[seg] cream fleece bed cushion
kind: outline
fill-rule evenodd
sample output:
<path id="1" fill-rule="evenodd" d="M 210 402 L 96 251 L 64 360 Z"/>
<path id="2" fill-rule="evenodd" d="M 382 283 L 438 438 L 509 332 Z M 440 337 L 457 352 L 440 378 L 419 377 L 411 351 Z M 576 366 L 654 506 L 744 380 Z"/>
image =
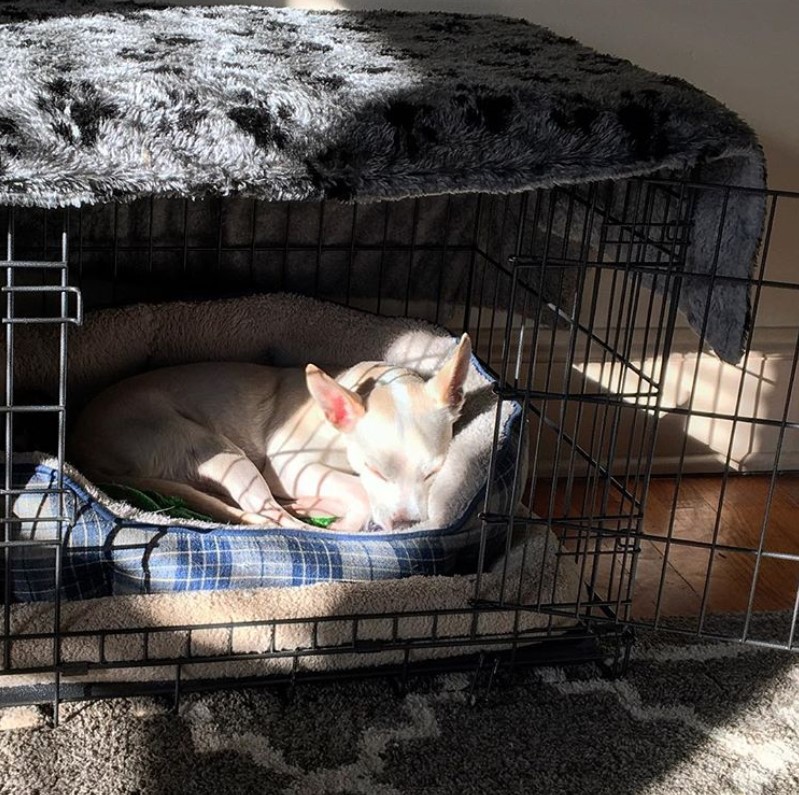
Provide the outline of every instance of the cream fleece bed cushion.
<path id="1" fill-rule="evenodd" d="M 577 566 L 558 552 L 557 543 L 549 531 L 539 530 L 520 535 L 507 558 L 498 560 L 477 586 L 476 575 L 434 576 L 356 583 L 322 583 L 308 587 L 123 596 L 67 603 L 61 607 L 61 658 L 64 663 L 93 665 L 93 670 L 64 678 L 64 683 L 168 680 L 174 677 L 173 659 L 184 660 L 181 676 L 187 679 L 264 676 L 290 673 L 295 666 L 290 652 L 302 650 L 295 671 L 337 670 L 402 663 L 405 653 L 403 649 L 381 650 L 379 642 L 421 644 L 410 651 L 409 661 L 460 655 L 475 651 L 507 648 L 511 639 L 531 643 L 549 632 L 556 634 L 577 623 L 574 619 L 524 610 L 507 609 L 473 614 L 473 599 L 497 600 L 504 591 L 507 601 L 525 605 L 557 604 L 564 614 L 577 603 L 581 592 Z M 11 641 L 9 672 L 51 666 L 53 658 L 53 640 L 46 637 Z M 12 605 L 11 624 L 14 634 L 51 633 L 55 611 L 51 603 Z M 0 676 L 0 688 L 52 683 L 51 674 L 24 673 Z M 327 617 L 360 615 L 357 633 L 359 643 L 375 641 L 372 653 L 353 653 L 353 620 Z M 213 662 L 214 655 L 272 655 L 257 659 Z M 313 648 L 338 647 L 337 654 L 313 654 Z M 125 663 L 146 662 L 151 665 L 125 667 Z M 188 632 L 183 625 L 205 627 Z M 0 671 L 4 648 L 0 640 Z M 273 628 L 274 621 L 289 621 Z M 462 645 L 445 645 L 457 639 Z M 108 634 L 101 644 L 100 631 Z M 245 622 L 231 631 L 227 627 Z"/>

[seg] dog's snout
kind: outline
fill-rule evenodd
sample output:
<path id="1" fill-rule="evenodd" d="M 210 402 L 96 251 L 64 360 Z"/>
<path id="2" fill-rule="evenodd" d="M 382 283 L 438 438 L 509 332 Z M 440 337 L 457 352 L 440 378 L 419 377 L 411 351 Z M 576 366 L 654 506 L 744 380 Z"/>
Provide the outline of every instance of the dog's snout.
<path id="1" fill-rule="evenodd" d="M 372 502 L 373 519 L 385 530 L 404 529 L 421 522 L 425 522 L 429 518 L 428 497 L 425 490 L 415 490 L 406 486 L 395 489 L 394 493 L 377 494 Z"/>
<path id="2" fill-rule="evenodd" d="M 421 510 L 415 507 L 404 507 L 394 513 L 391 518 L 392 524 L 397 525 L 413 524 L 422 521 L 426 518 Z"/>

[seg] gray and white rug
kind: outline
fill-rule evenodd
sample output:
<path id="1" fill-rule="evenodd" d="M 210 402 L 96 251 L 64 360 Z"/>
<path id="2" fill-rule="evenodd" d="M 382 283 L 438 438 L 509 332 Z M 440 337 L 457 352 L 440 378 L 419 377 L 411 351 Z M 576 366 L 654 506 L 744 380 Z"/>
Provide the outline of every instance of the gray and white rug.
<path id="1" fill-rule="evenodd" d="M 628 676 L 616 682 L 597 677 L 593 669 L 542 669 L 508 674 L 473 705 L 470 698 L 470 676 L 455 674 L 415 680 L 401 697 L 384 679 L 298 687 L 290 700 L 271 690 L 247 690 L 188 696 L 177 717 L 159 701 L 128 699 L 66 707 L 60 728 L 48 728 L 42 715 L 30 708 L 0 711 L 0 794 L 151 795 L 257 793 L 402 795 L 406 793 L 571 793 L 612 794 L 733 793 L 771 795 L 799 792 L 799 656 L 735 646 L 678 640 L 672 638 L 643 638 Z"/>

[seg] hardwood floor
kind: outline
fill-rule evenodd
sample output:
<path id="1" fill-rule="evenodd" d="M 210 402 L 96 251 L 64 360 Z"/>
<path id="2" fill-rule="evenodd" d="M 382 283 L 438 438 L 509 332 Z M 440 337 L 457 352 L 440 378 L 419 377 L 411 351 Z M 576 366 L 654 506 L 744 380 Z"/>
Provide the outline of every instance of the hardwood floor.
<path id="1" fill-rule="evenodd" d="M 703 610 L 708 614 L 745 611 L 750 603 L 755 611 L 783 610 L 795 607 L 799 585 L 799 476 L 782 475 L 772 485 L 770 476 L 731 476 L 725 481 L 722 477 L 684 476 L 678 485 L 674 478 L 653 478 L 650 487 L 647 507 L 642 524 L 641 548 L 636 560 L 631 617 L 649 619 L 656 616 L 697 616 Z M 610 592 L 611 598 L 625 597 L 634 557 L 613 541 L 586 540 L 573 530 L 559 529 L 567 549 L 588 549 L 586 571 L 593 574 L 600 592 Z M 586 484 L 576 483 L 567 499 L 560 483 L 553 498 L 547 484 L 539 484 L 533 497 L 534 511 L 547 516 L 554 504 L 553 518 L 587 514 L 594 504 L 594 515 L 632 512 L 611 495 L 600 508 L 601 489 L 586 497 Z M 758 567 L 756 551 L 762 546 L 764 554 Z M 774 497 L 767 510 L 769 491 Z"/>

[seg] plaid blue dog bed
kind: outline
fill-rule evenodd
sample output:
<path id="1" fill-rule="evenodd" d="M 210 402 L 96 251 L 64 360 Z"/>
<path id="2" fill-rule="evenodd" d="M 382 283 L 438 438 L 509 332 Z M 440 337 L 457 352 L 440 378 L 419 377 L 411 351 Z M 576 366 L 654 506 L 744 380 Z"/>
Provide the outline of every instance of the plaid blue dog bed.
<path id="1" fill-rule="evenodd" d="M 13 481 L 22 492 L 15 500 L 13 513 L 21 520 L 11 526 L 13 540 L 30 542 L 10 548 L 9 595 L 14 602 L 54 600 L 57 588 L 64 600 L 78 600 L 111 595 L 309 585 L 320 582 L 387 579 L 419 575 L 440 575 L 475 569 L 483 532 L 477 516 L 485 501 L 485 485 L 472 497 L 467 510 L 445 527 L 433 530 L 347 534 L 322 530 L 246 529 L 235 526 L 189 526 L 176 523 L 158 524 L 118 515 L 68 470 L 63 477 L 63 507 L 66 517 L 60 545 L 58 541 L 59 494 L 57 470 L 45 463 L 14 467 Z M 521 408 L 515 404 L 502 429 L 491 480 L 491 504 L 506 508 L 510 504 L 516 456 L 521 439 Z M 485 541 L 488 559 L 503 547 L 507 530 L 504 524 L 487 524 Z M 59 578 L 56 574 L 58 556 L 62 560 Z"/>

